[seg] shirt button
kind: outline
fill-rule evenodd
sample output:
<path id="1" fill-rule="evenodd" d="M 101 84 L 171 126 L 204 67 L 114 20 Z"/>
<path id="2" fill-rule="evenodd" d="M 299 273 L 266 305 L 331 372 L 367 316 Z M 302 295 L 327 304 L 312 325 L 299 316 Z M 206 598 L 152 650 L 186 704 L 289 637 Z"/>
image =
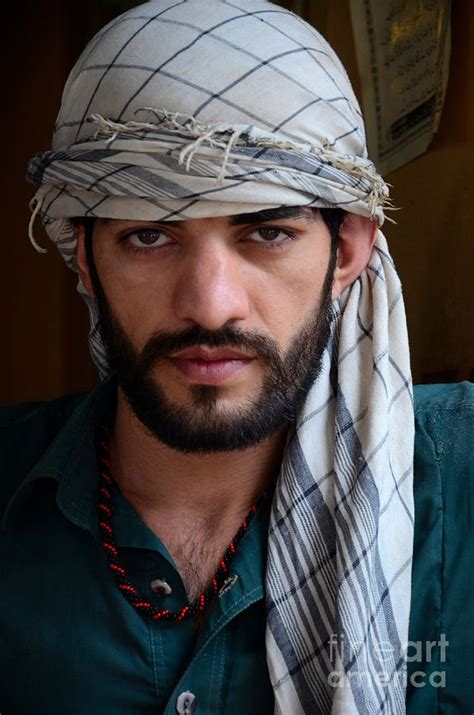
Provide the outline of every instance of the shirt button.
<path id="1" fill-rule="evenodd" d="M 167 596 L 172 594 L 172 590 L 168 583 L 164 580 L 160 579 L 156 579 L 151 582 L 150 586 L 154 593 L 160 596 Z"/>
<path id="2" fill-rule="evenodd" d="M 176 711 L 181 715 L 191 715 L 195 712 L 196 704 L 196 696 L 189 691 L 185 691 L 178 696 L 176 703 Z"/>

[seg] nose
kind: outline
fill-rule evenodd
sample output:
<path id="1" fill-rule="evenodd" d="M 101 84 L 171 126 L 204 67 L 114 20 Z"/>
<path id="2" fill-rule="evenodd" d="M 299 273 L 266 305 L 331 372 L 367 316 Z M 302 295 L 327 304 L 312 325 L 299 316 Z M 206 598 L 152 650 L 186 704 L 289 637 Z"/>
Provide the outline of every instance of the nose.
<path id="1" fill-rule="evenodd" d="M 229 324 L 245 320 L 249 314 L 249 303 L 245 280 L 245 273 L 238 256 L 227 246 L 220 241 L 214 241 L 206 236 L 201 236 L 187 256 L 183 260 L 177 274 L 174 295 L 174 312 L 179 320 L 194 323 L 208 330 L 217 330 Z"/>

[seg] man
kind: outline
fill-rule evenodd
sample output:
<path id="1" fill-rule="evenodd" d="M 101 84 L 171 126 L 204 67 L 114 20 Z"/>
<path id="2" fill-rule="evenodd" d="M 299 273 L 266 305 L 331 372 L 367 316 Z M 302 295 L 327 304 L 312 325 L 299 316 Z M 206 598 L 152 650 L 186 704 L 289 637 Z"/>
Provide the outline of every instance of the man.
<path id="1" fill-rule="evenodd" d="M 79 272 L 80 290 L 91 309 L 91 350 L 104 381 L 92 394 L 4 410 L 3 425 L 1 666 L 1 713 L 256 713 L 463 713 L 472 710 L 473 691 L 465 670 L 474 615 L 467 601 L 472 573 L 472 536 L 467 530 L 473 481 L 466 436 L 474 398 L 469 386 L 422 388 L 413 399 L 401 288 L 380 227 L 388 190 L 366 155 L 363 124 L 345 72 L 328 44 L 301 19 L 263 0 L 245 2 L 154 0 L 115 20 L 91 41 L 68 78 L 51 150 L 33 159 L 28 173 L 38 188 L 34 207 L 68 264 Z"/>

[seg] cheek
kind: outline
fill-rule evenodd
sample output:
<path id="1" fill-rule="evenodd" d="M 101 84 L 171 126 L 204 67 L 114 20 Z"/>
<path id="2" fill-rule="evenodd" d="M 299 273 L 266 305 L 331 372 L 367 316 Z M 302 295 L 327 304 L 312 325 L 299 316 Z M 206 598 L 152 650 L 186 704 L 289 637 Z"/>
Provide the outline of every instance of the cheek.
<path id="1" fill-rule="evenodd" d="M 284 349 L 290 344 L 293 337 L 306 323 L 309 315 L 313 314 L 318 307 L 326 275 L 330 252 L 325 256 L 306 253 L 303 261 L 295 261 L 263 278 L 259 290 L 255 282 L 253 294 L 253 303 L 258 314 L 259 319 L 274 338 Z"/>
<path id="2" fill-rule="evenodd" d="M 125 270 L 123 266 L 109 266 L 101 280 L 110 308 L 131 340 L 137 348 L 141 347 L 153 332 L 165 328 L 163 317 L 167 315 L 167 288 L 157 275 L 149 275 L 149 271 L 142 270 L 131 272 Z"/>

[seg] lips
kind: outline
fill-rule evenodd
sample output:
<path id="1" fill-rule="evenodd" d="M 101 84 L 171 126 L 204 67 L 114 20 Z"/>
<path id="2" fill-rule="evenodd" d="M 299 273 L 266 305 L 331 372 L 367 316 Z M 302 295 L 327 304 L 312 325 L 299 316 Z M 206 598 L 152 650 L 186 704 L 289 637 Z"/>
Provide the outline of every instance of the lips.
<path id="1" fill-rule="evenodd" d="M 228 348 L 212 348 L 198 347 L 181 351 L 175 355 L 169 357 L 170 361 L 181 374 L 191 381 L 202 384 L 217 385 L 224 384 L 233 376 L 244 369 L 254 360 L 253 356 Z"/>
<path id="2" fill-rule="evenodd" d="M 220 347 L 212 348 L 204 346 L 199 346 L 180 351 L 171 356 L 172 359 L 178 358 L 183 359 L 192 359 L 214 361 L 230 359 L 236 359 L 240 360 L 245 359 L 253 359 L 253 356 L 235 349 L 224 347 Z"/>

